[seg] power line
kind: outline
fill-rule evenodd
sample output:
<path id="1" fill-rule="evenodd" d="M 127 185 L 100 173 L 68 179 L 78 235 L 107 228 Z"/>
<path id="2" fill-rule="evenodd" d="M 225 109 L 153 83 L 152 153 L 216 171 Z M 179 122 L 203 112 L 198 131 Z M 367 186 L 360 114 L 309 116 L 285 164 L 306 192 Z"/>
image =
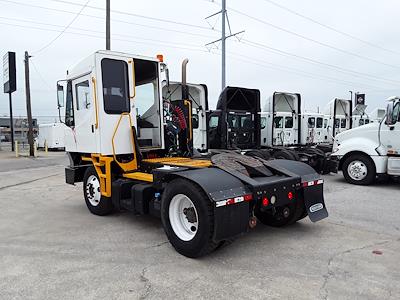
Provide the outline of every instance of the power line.
<path id="1" fill-rule="evenodd" d="M 27 26 L 14 24 L 4 23 L 0 22 L 0 24 L 4 24 L 10 26 L 26 28 L 37 30 L 50 31 L 55 32 L 59 32 L 58 30 L 41 28 L 31 26 Z M 295 74 L 298 74 L 312 78 L 310 74 L 303 71 L 297 70 L 293 68 L 288 68 L 290 67 L 275 64 L 277 67 L 286 69 Z M 176 46 L 166 45 L 166 47 L 170 47 L 178 49 L 193 51 L 197 51 L 205 53 L 210 53 L 215 55 L 217 53 L 210 52 L 203 49 L 195 49 Z M 103 36 L 98 36 L 87 34 L 71 32 L 64 32 L 67 34 L 89 37 L 99 38 L 103 39 Z M 340 80 L 335 78 L 330 78 L 330 80 L 342 81 L 344 83 L 348 83 L 369 86 L 373 87 L 368 84 L 362 83 L 358 83 Z M 311 74 L 314 76 L 314 79 L 319 79 L 324 77 L 328 79 L 329 77 L 315 74 Z M 257 59 L 240 55 L 242 57 L 248 58 L 253 64 L 258 65 L 260 64 L 254 63 Z M 139 41 L 135 41 L 123 39 L 114 39 L 116 40 L 125 41 L 125 42 L 142 43 Z M 257 60 L 260 62 L 272 65 L 274 64 L 264 61 Z M 147 44 L 149 42 L 141 42 Z M 380 87 L 374 87 L 375 88 L 382 88 Z M 33 67 L 37 69 L 35 65 Z M 159 42 L 156 44 L 160 44 Z M 54 25 L 57 26 L 59 25 Z M 151 40 L 154 41 L 156 40 Z"/>
<path id="2" fill-rule="evenodd" d="M 160 30 L 172 32 L 194 36 L 198 36 L 210 38 L 215 38 L 210 35 L 201 34 L 196 32 L 189 32 L 178 30 L 170 29 L 168 28 L 142 24 L 134 22 L 117 19 L 113 19 L 113 22 L 125 24 L 138 26 L 143 27 L 148 29 L 148 28 Z M 9 0 L 0 0 L 2 2 L 14 4 L 24 6 L 35 8 L 63 13 L 72 14 L 76 14 L 76 12 L 68 11 L 70 10 L 61 9 L 46 7 L 38 5 L 28 4 L 18 2 Z M 81 13 L 80 15 L 83 16 L 100 20 L 105 20 L 105 17 L 98 16 L 94 15 Z M 201 27 L 210 31 L 215 31 L 207 27 Z M 187 26 L 191 26 L 191 24 L 186 24 Z M 164 20 L 167 22 L 169 20 Z"/>
<path id="3" fill-rule="evenodd" d="M 70 27 L 75 20 L 79 17 L 82 12 L 86 7 L 90 1 L 91 0 L 88 0 L 81 8 L 75 16 L 65 27 L 57 36 L 44 46 L 34 53 L 35 56 L 47 48 L 52 44 L 59 38 L 60 38 L 65 31 Z"/>
<path id="4" fill-rule="evenodd" d="M 135 17 L 148 19 L 150 20 L 169 23 L 182 26 L 187 26 L 200 29 L 210 30 L 210 28 L 203 26 L 181 22 L 170 20 L 159 18 L 141 15 L 139 14 L 131 13 L 123 11 L 115 10 L 109 10 L 113 13 L 114 13 L 131 16 Z M 48 0 L 48 1 L 67 4 L 72 5 L 78 6 L 82 6 L 82 4 L 69 1 L 59 0 Z M 98 10 L 104 11 L 105 9 L 106 8 L 94 6 L 87 6 L 88 8 Z"/>
<path id="5" fill-rule="evenodd" d="M 284 28 L 266 21 L 255 17 L 243 12 L 230 7 L 228 7 L 229 10 L 258 22 L 284 32 L 295 36 L 303 39 L 317 44 L 334 50 L 339 52 L 359 58 L 364 60 L 369 61 L 395 69 L 400 69 L 400 66 L 393 65 L 368 57 L 363 56 L 353 52 L 336 47 L 314 39 L 308 37 L 303 35 Z M 212 3 L 218 4 L 214 0 Z"/>
<path id="6" fill-rule="evenodd" d="M 0 19 L 4 19 L 9 20 L 20 22 L 29 23 L 40 25 L 56 27 L 61 27 L 63 28 L 64 26 L 54 24 L 50 23 L 39 22 L 30 20 L 14 18 L 11 18 L 0 16 Z M 105 34 L 105 32 L 103 31 L 94 30 L 78 27 L 69 27 L 69 29 L 94 33 Z M 154 39 L 142 38 L 137 37 L 132 35 L 123 34 L 113 33 L 113 36 L 117 36 L 134 38 L 138 38 L 144 40 L 155 41 Z M 185 46 L 194 47 L 200 47 L 196 44 L 184 44 Z M 161 41 L 165 43 L 169 43 L 171 41 Z M 74 32 L 68 32 L 66 33 L 74 34 Z M 45 30 L 45 28 L 42 29 Z M 159 41 L 161 40 L 156 40 Z"/>
<path id="7" fill-rule="evenodd" d="M 289 12 L 295 15 L 314 23 L 319 25 L 325 28 L 345 36 L 375 48 L 388 52 L 400 55 L 400 52 L 397 52 L 393 50 L 388 49 L 376 44 L 370 42 L 359 38 L 355 36 L 340 30 L 328 25 L 322 23 L 312 18 L 297 12 L 287 7 L 275 2 L 271 0 L 262 0 Z"/>
<path id="8" fill-rule="evenodd" d="M 53 91 L 53 90 L 47 82 L 39 71 L 37 67 L 36 66 L 36 65 L 33 60 L 29 61 L 31 62 L 33 67 L 34 67 L 34 69 L 38 75 L 39 77 L 48 89 Z"/>
<path id="9" fill-rule="evenodd" d="M 198 49 L 188 48 L 191 47 L 195 47 L 192 45 L 185 45 L 189 47 L 185 47 L 173 45 L 171 45 L 170 41 L 161 42 L 157 40 L 140 38 L 136 38 L 136 40 L 131 40 L 118 38 L 114 38 L 113 40 L 118 41 L 129 42 L 133 43 L 152 44 L 161 45 L 169 48 L 180 49 L 197 51 L 204 52 L 208 52 L 208 51 L 204 49 L 199 49 L 203 47 L 199 46 L 195 46 L 199 48 Z M 17 24 L 13 24 L 4 22 L 0 22 L 0 24 L 6 25 L 8 26 L 26 28 L 37 30 L 45 31 L 60 32 L 60 30 L 42 28 L 30 26 Z M 104 39 L 104 36 L 100 36 L 82 33 L 72 32 L 67 31 L 64 33 L 69 34 L 81 36 L 90 37 L 101 39 Z M 146 39 L 146 42 L 142 41 Z M 180 45 L 184 45 L 186 44 L 182 44 Z"/>
<path id="10" fill-rule="evenodd" d="M 291 68 L 283 65 L 277 64 L 262 60 L 256 59 L 254 57 L 244 56 L 241 54 L 232 52 L 228 52 L 230 57 L 231 56 L 237 60 L 241 60 L 254 65 L 267 68 L 273 68 L 286 71 L 300 76 L 305 76 L 309 78 L 316 79 L 320 81 L 322 80 L 326 80 L 346 85 L 347 86 L 359 85 L 360 86 L 383 89 L 382 87 L 378 87 L 373 85 L 362 83 L 349 81 L 336 78 L 324 75 L 321 75 L 313 73 L 303 71 L 295 68 Z"/>
<path id="11" fill-rule="evenodd" d="M 166 23 L 194 28 L 203 30 L 212 31 L 212 29 L 208 27 L 204 26 L 200 26 L 198 25 L 175 21 L 166 19 L 152 17 L 136 14 L 121 11 L 111 10 L 111 12 L 140 18 Z M 24 3 L 19 2 L 10 0 L 0 0 L 0 2 L 10 3 L 23 6 L 43 9 L 53 11 L 63 12 L 64 13 L 75 14 L 75 12 L 68 11 L 63 9 L 51 8 L 43 6 Z M 83 16 L 91 17 L 101 19 L 106 19 L 103 17 L 96 16 L 85 14 L 80 14 Z M 92 6 L 87 6 L 88 8 L 100 10 L 105 10 L 105 8 L 98 7 Z M 82 4 L 66 1 L 63 2 L 66 3 L 77 6 L 82 6 Z M 59 2 L 61 1 L 55 0 L 50 0 L 48 1 Z M 114 21 L 118 22 L 118 20 L 112 20 Z"/>
<path id="12" fill-rule="evenodd" d="M 399 84 L 399 82 L 394 80 L 379 77 L 365 73 L 355 71 L 341 67 L 331 64 L 325 63 L 320 61 L 295 54 L 285 51 L 260 43 L 252 41 L 246 39 L 242 39 L 242 43 L 250 46 L 256 48 L 261 49 L 265 51 L 271 51 L 280 55 L 288 56 L 293 58 L 300 59 L 309 63 L 320 65 L 338 70 L 343 73 L 352 74 L 356 74 L 354 75 L 361 76 L 371 78 L 377 80 L 388 82 L 392 84 Z"/>

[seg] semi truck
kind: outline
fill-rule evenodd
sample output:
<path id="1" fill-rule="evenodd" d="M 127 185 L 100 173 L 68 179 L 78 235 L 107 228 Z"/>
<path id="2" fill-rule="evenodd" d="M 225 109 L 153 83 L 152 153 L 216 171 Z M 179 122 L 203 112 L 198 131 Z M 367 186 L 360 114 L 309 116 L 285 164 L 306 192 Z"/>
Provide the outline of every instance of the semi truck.
<path id="1" fill-rule="evenodd" d="M 259 220 L 263 224 L 280 227 L 293 223 L 307 216 L 314 222 L 328 217 L 323 195 L 323 179 L 309 166 L 298 161 L 282 160 L 267 161 L 256 157 L 249 157 L 229 151 L 204 158 L 195 158 L 193 154 L 193 133 L 192 104 L 186 79 L 186 59 L 182 65 L 181 95 L 175 98 L 162 96 L 168 95 L 169 72 L 161 54 L 154 58 L 111 51 L 97 51 L 67 72 L 66 78 L 58 82 L 58 107 L 65 107 L 65 146 L 71 163 L 65 170 L 66 183 L 71 184 L 82 182 L 84 199 L 89 211 L 96 215 L 106 215 L 119 210 L 127 210 L 139 215 L 149 214 L 160 217 L 167 237 L 173 247 L 182 255 L 193 258 L 205 255 L 229 243 L 232 239 L 254 227 Z"/>
<path id="2" fill-rule="evenodd" d="M 325 109 L 324 113 L 328 118 L 328 128 L 326 137 L 325 142 L 331 148 L 334 141 L 334 137 L 338 134 L 351 128 L 352 128 L 352 101 L 350 100 L 336 98 L 329 102 Z"/>
<path id="3" fill-rule="evenodd" d="M 347 182 L 360 185 L 368 185 L 373 183 L 377 176 L 400 176 L 400 97 L 390 97 L 388 101 L 386 112 L 386 116 L 379 122 L 375 122 L 346 131 L 336 135 L 334 142 L 332 155 L 339 159 L 339 167 L 342 171 L 343 175 Z"/>
<path id="4" fill-rule="evenodd" d="M 299 160 L 307 163 L 321 173 L 337 172 L 337 161 L 330 157 L 331 147 L 324 147 L 321 145 L 324 141 L 327 135 L 327 129 L 329 120 L 325 120 L 323 115 L 315 113 L 308 113 L 302 114 L 301 107 L 301 96 L 299 93 L 275 92 L 272 96 L 268 98 L 261 113 L 261 122 L 263 125 L 261 131 L 261 146 L 272 151 L 272 155 L 277 158 L 281 158 Z"/>

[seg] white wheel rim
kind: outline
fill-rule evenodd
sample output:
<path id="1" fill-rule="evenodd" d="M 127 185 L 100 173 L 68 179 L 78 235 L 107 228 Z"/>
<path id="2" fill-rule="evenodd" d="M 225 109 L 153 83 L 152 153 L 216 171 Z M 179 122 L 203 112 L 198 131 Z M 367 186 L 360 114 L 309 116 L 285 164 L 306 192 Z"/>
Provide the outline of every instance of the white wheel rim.
<path id="1" fill-rule="evenodd" d="M 351 179 L 358 181 L 363 180 L 368 175 L 368 171 L 367 167 L 364 162 L 357 160 L 353 161 L 348 165 L 347 171 Z"/>
<path id="2" fill-rule="evenodd" d="M 100 202 L 101 198 L 100 183 L 98 179 L 95 175 L 90 175 L 87 181 L 86 187 L 85 189 L 87 198 L 92 206 L 97 206 Z"/>
<path id="3" fill-rule="evenodd" d="M 172 199 L 169 206 L 169 218 L 171 226 L 174 232 L 178 238 L 184 241 L 189 241 L 193 239 L 197 232 L 198 228 L 198 216 L 197 211 L 193 203 L 190 198 L 183 194 L 176 194 Z"/>

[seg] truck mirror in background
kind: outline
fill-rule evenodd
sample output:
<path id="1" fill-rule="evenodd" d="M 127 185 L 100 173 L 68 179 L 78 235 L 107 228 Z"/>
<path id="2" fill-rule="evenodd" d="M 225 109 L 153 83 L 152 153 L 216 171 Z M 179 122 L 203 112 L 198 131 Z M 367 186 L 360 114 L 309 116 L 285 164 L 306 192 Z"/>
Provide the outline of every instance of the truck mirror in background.
<path id="1" fill-rule="evenodd" d="M 397 120 L 394 120 L 393 118 L 394 102 L 392 101 L 388 103 L 386 113 L 386 119 L 385 124 L 388 125 L 393 125 L 395 124 Z"/>
<path id="2" fill-rule="evenodd" d="M 64 89 L 62 85 L 58 84 L 57 85 L 57 97 L 58 105 L 59 109 L 60 107 L 64 107 Z"/>

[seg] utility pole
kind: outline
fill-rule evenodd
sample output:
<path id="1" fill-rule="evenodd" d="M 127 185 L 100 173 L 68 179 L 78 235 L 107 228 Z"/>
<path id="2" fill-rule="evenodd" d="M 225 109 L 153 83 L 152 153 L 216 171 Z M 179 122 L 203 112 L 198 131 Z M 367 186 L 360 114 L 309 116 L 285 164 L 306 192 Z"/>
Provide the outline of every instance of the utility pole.
<path id="1" fill-rule="evenodd" d="M 34 157 L 34 152 L 33 131 L 33 123 L 32 119 L 31 102 L 30 88 L 29 73 L 29 58 L 31 57 L 26 50 L 25 52 L 25 61 L 24 59 L 25 65 L 25 81 L 26 101 L 27 112 L 28 122 L 28 141 L 30 148 L 30 156 Z"/>
<path id="2" fill-rule="evenodd" d="M 12 104 L 12 94 L 13 93 L 9 92 L 9 103 L 10 117 L 10 121 L 11 139 L 11 149 L 13 153 L 15 151 L 14 140 L 14 126 L 13 121 Z"/>
<path id="3" fill-rule="evenodd" d="M 106 0 L 106 50 L 110 50 L 111 49 L 110 40 L 110 0 Z"/>
<path id="4" fill-rule="evenodd" d="M 221 57 L 222 62 L 221 69 L 221 90 L 223 90 L 226 86 L 226 37 L 225 28 L 226 8 L 226 0 L 222 0 L 222 8 L 221 12 L 222 16 L 221 37 L 221 46 L 222 50 Z"/>
<path id="5" fill-rule="evenodd" d="M 230 25 L 229 19 L 226 8 L 226 0 L 222 0 L 222 6 L 221 11 L 220 11 L 209 16 L 205 18 L 206 20 L 219 14 L 221 14 L 222 18 L 221 27 L 221 38 L 212 42 L 208 43 L 205 45 L 206 47 L 216 43 L 221 42 L 221 90 L 223 90 L 226 86 L 226 40 L 231 37 L 236 37 L 239 41 L 238 35 L 243 34 L 245 30 L 234 33 L 232 33 Z M 227 22 L 229 30 L 229 34 L 227 37 L 226 32 L 226 22 Z"/>

